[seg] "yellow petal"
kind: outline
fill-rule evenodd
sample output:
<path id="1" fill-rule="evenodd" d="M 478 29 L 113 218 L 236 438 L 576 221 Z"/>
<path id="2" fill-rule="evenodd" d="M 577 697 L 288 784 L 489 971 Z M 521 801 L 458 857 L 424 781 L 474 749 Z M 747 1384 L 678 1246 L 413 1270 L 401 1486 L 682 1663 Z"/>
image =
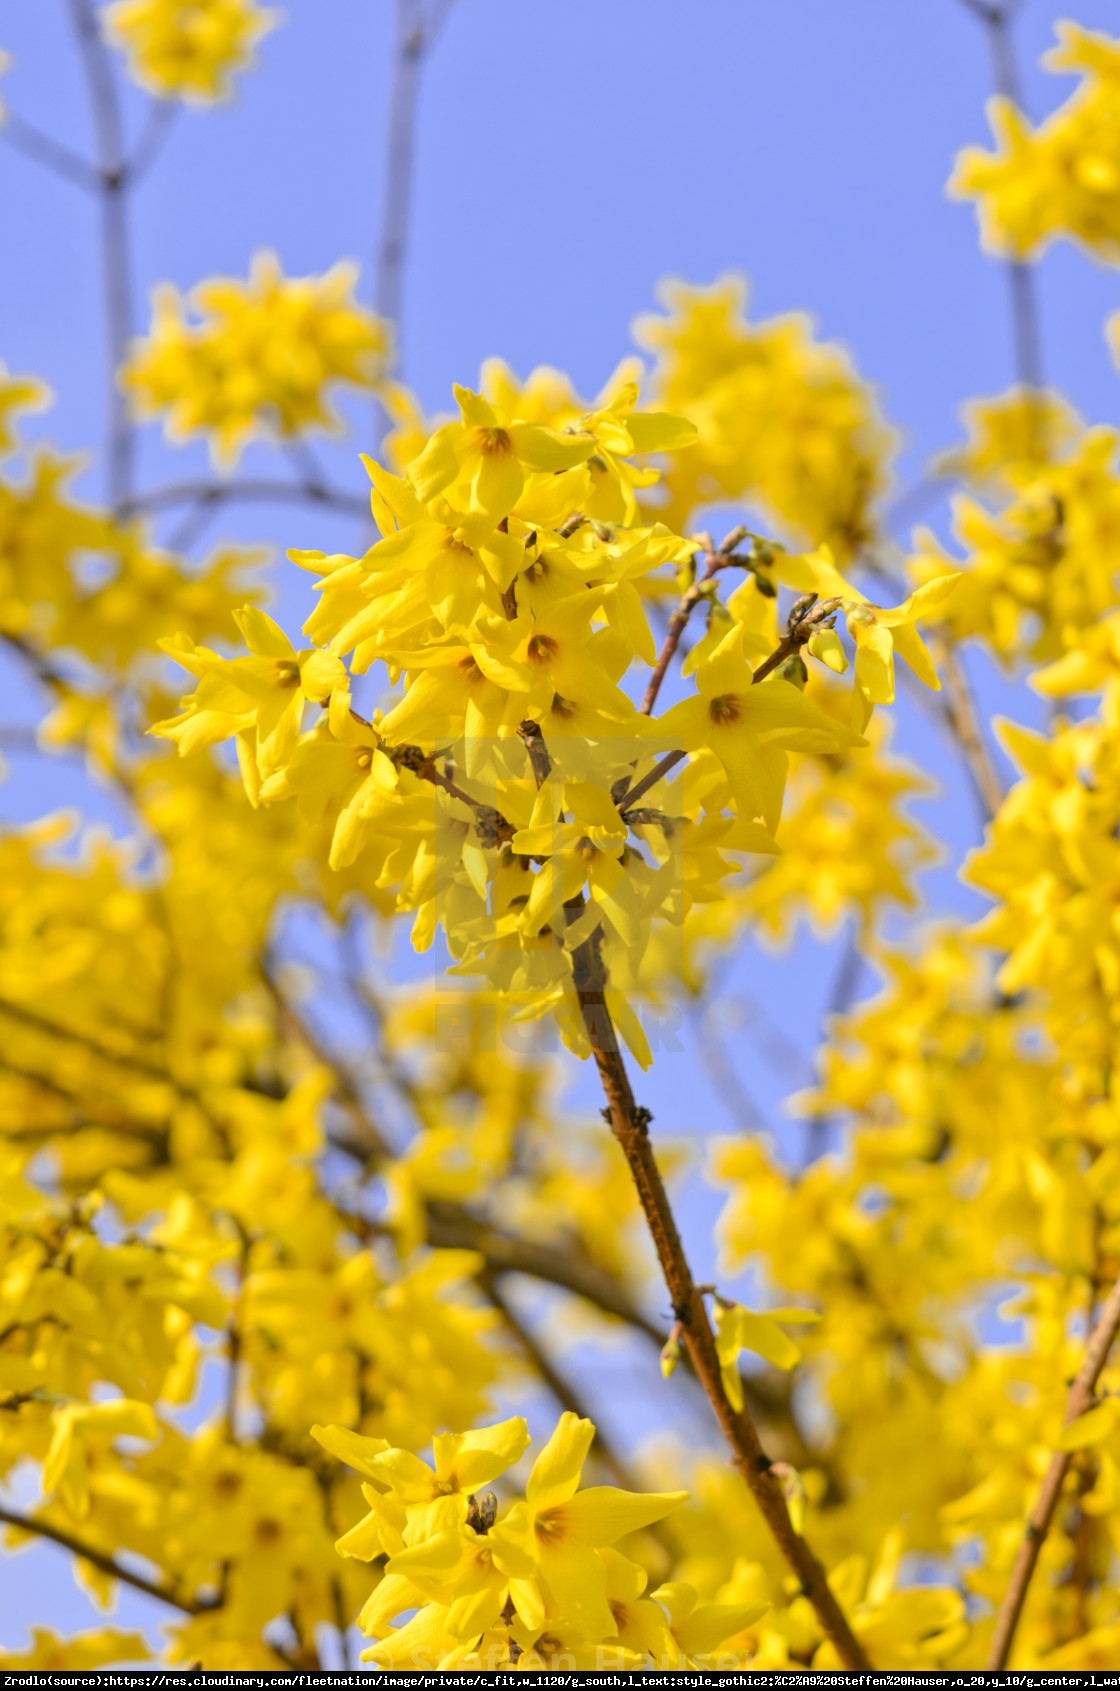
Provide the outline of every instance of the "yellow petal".
<path id="1" fill-rule="evenodd" d="M 526 1500 L 537 1511 L 568 1500 L 577 1489 L 582 1468 L 595 1435 L 593 1422 L 566 1411 L 560 1417 L 553 1435 L 537 1457 L 526 1485 Z"/>
<path id="2" fill-rule="evenodd" d="M 667 1493 L 631 1493 L 614 1487 L 594 1487 L 579 1492 L 564 1505 L 563 1518 L 567 1530 L 573 1537 L 595 1548 L 611 1545 L 621 1537 L 659 1520 L 688 1500 L 689 1493 L 682 1491 Z"/>

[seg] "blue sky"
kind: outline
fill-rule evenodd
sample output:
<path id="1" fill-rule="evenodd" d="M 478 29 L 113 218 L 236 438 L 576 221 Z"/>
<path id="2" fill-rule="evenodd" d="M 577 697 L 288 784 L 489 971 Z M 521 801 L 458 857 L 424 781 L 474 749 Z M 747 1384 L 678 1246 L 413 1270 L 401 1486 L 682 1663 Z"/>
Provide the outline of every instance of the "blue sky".
<path id="1" fill-rule="evenodd" d="M 589 395 L 632 348 L 629 329 L 667 275 L 703 283 L 730 269 L 749 275 L 753 315 L 809 310 L 824 335 L 844 342 L 902 435 L 901 486 L 957 435 L 960 402 L 1004 388 L 1013 377 L 1005 276 L 979 252 L 973 215 L 942 192 L 957 147 L 985 139 L 990 70 L 982 31 L 955 0 L 482 0 L 457 0 L 422 85 L 414 223 L 405 288 L 404 373 L 429 409 L 446 406 L 452 381 L 473 381 L 483 357 L 500 353 L 522 373 L 539 361 L 565 368 Z M 366 298 L 379 219 L 392 30 L 390 0 L 292 0 L 231 105 L 182 115 L 134 207 L 136 298 L 164 279 L 186 288 L 210 273 L 243 274 L 255 249 L 275 247 L 289 273 L 321 272 L 340 257 L 360 261 Z M 46 378 L 58 400 L 33 431 L 91 458 L 80 485 L 96 494 L 105 393 L 93 207 L 79 193 L 0 144 L 0 187 L 5 259 L 0 268 L 0 359 Z M 1065 247 L 1039 266 L 1045 373 L 1093 422 L 1120 423 L 1120 379 L 1104 355 L 1102 321 L 1120 305 L 1118 277 Z M 0 94 L 22 116 L 83 152 L 90 144 L 89 116 L 63 0 L 0 0 L 0 45 L 16 58 Z M 804 941 L 779 960 L 747 947 L 726 982 L 730 1008 L 759 1000 L 789 1041 L 809 1054 L 837 965 L 837 951 Z M 955 879 L 960 852 L 978 835 L 962 773 L 925 721 L 903 704 L 898 743 L 942 785 L 921 814 L 954 848 L 925 886 L 939 909 L 978 909 Z M 653 1087 L 661 1130 L 691 1140 L 732 1127 L 689 1036 L 659 1060 Z M 17 1643 L 28 1615 L 79 1625 L 82 1601 L 47 1603 L 62 1558 L 38 1548 L 13 1563 L 0 1604 L 0 1645 Z M 105 796 L 66 768 L 13 758 L 0 816 L 19 819 L 75 799 L 120 827 Z M 353 525 L 312 512 L 239 509 L 214 535 L 336 550 L 355 544 Z M 1028 107 L 1037 118 L 1063 99 L 1069 83 L 1036 70 L 1059 11 L 1047 0 L 1027 0 L 1018 31 Z M 764 1112 L 780 1123 L 780 1096 L 796 1081 L 773 1036 L 732 1038 L 734 1059 Z M 148 428 L 139 457 L 142 485 L 207 470 L 201 450 L 172 451 Z M 337 483 L 361 491 L 369 413 L 350 408 L 359 439 L 316 447 Z M 706 1271 L 716 1197 L 694 1180 L 686 1208 L 698 1270 Z M 1037 702 L 973 663 L 984 704 L 1031 721 Z M 306 579 L 282 562 L 276 573 L 281 618 L 293 629 L 307 611 Z M 12 666 L 0 666 L 0 721 L 32 720 L 35 708 Z M 1078 22 L 1116 28 L 1111 0 L 1078 0 Z M 254 447 L 243 468 L 275 471 L 268 452 Z M 572 1097 L 591 1103 L 588 1076 L 576 1076 Z M 128 98 L 134 128 L 144 102 Z M 124 1614 L 148 1612 L 127 1596 Z"/>

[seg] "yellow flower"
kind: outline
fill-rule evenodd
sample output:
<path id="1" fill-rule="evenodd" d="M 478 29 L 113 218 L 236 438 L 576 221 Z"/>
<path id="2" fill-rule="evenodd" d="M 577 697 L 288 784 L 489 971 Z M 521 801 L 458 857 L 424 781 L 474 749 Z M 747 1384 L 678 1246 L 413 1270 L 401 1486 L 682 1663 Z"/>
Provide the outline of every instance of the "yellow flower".
<path id="1" fill-rule="evenodd" d="M 708 745 L 725 769 L 742 819 L 761 818 L 772 832 L 779 818 L 789 749 L 826 751 L 865 743 L 860 736 L 821 711 L 788 682 L 771 676 L 756 686 L 743 652 L 743 628 L 737 624 L 696 672 L 698 695 L 680 702 L 656 721 L 660 742 L 690 751 Z"/>
<path id="2" fill-rule="evenodd" d="M 49 1629 L 32 1626 L 32 1646 L 26 1651 L 0 1651 L 0 1669 L 10 1673 L 48 1673 L 64 1670 L 84 1672 L 103 1667 L 119 1666 L 122 1662 L 137 1662 L 154 1660 L 149 1645 L 142 1635 L 109 1629 L 101 1629 L 63 1638 Z"/>
<path id="3" fill-rule="evenodd" d="M 683 1581 L 673 1581 L 660 1586 L 652 1594 L 655 1601 L 663 1605 L 669 1615 L 668 1637 L 669 1645 L 665 1657 L 655 1663 L 673 1669 L 711 1665 L 706 1659 L 738 1634 L 750 1627 L 767 1611 L 769 1605 L 764 1602 L 724 1603 L 699 1603 L 697 1589 Z"/>
<path id="4" fill-rule="evenodd" d="M 200 433 L 208 438 L 213 459 L 220 467 L 231 467 L 251 438 L 289 438 L 309 430 L 335 430 L 339 424 L 327 393 L 332 384 L 341 383 L 369 390 L 376 386 L 389 352 L 388 327 L 352 299 L 358 269 L 342 262 L 320 277 L 286 278 L 274 254 L 262 253 L 255 256 L 248 281 L 214 278 L 197 285 L 186 302 L 174 288 L 162 285 L 153 294 L 153 324 L 148 338 L 136 341 L 120 376 L 140 418 L 164 417 L 167 438 L 178 443 Z M 199 322 L 189 321 L 186 304 L 198 314 Z"/>
<path id="5" fill-rule="evenodd" d="M 149 733 L 175 741 L 185 756 L 237 733 L 243 770 L 249 778 L 256 769 L 263 777 L 284 766 L 294 752 L 307 702 L 326 703 L 336 688 L 345 688 L 347 674 L 338 658 L 312 648 L 297 652 L 281 628 L 256 607 L 247 606 L 234 615 L 252 655 L 227 661 L 182 636 L 160 643 L 182 666 L 200 678 L 199 689 L 185 701 L 182 715 L 153 725 Z"/>
<path id="6" fill-rule="evenodd" d="M 894 653 L 902 657 L 919 680 L 932 689 L 940 691 L 940 683 L 928 652 L 917 631 L 916 622 L 950 593 L 960 576 L 954 573 L 942 576 L 919 587 L 901 604 L 891 609 L 885 609 L 862 599 L 845 603 L 844 609 L 848 628 L 855 642 L 855 687 L 863 698 L 865 719 L 870 716 L 870 705 L 893 703 L 895 696 Z"/>
<path id="7" fill-rule="evenodd" d="M 760 1355 L 775 1366 L 787 1371 L 795 1367 L 801 1357 L 801 1350 L 781 1329 L 779 1323 L 810 1324 L 821 1320 L 817 1312 L 796 1308 L 781 1308 L 762 1313 L 751 1312 L 739 1304 L 719 1299 L 715 1311 L 716 1347 L 721 1366 L 721 1374 L 728 1399 L 736 1409 L 743 1409 L 742 1381 L 738 1367 L 738 1356 L 743 1349 Z"/>
<path id="8" fill-rule="evenodd" d="M 538 1455 L 526 1485 L 525 1497 L 491 1532 L 497 1546 L 525 1550 L 537 1565 L 539 1581 L 549 1606 L 549 1614 L 564 1618 L 578 1634 L 590 1641 L 615 1637 L 618 1629 L 607 1600 L 607 1570 L 595 1551 L 657 1520 L 687 1501 L 687 1492 L 633 1494 L 608 1486 L 579 1491 L 580 1474 L 595 1433 L 594 1423 L 567 1412 L 561 1416 L 553 1436 Z"/>
<path id="9" fill-rule="evenodd" d="M 409 465 L 408 476 L 418 496 L 425 504 L 438 494 L 462 486 L 468 509 L 483 512 L 496 523 L 509 515 L 525 488 L 526 471 L 552 473 L 586 462 L 594 450 L 595 442 L 585 435 L 563 434 L 545 425 L 507 419 L 480 395 L 457 385 L 454 391 L 460 407 L 461 422 L 444 425 L 433 434 L 421 454 Z"/>
<path id="10" fill-rule="evenodd" d="M 142 86 L 161 98 L 179 98 L 206 104 L 229 95 L 232 75 L 250 65 L 254 44 L 279 23 L 280 13 L 250 0 L 117 0 L 102 13 L 106 37 L 127 55 L 129 73 Z"/>

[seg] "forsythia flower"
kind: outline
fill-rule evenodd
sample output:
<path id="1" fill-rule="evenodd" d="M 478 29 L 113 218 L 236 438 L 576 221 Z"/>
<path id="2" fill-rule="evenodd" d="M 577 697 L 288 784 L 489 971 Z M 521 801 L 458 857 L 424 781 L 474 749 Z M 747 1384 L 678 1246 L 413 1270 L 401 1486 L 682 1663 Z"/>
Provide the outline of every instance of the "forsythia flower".
<path id="1" fill-rule="evenodd" d="M 874 532 L 873 502 L 884 486 L 892 438 L 881 421 L 872 393 L 861 383 L 841 349 L 814 341 L 806 317 L 790 316 L 752 325 L 742 315 L 746 291 L 743 280 L 726 276 L 705 290 L 675 282 L 662 287 L 667 316 L 648 315 L 638 322 L 638 339 L 658 356 L 653 386 L 658 401 L 689 418 L 699 430 L 696 446 L 675 446 L 665 479 L 670 498 L 667 520 L 682 525 L 697 505 L 714 501 L 755 499 L 802 544 L 830 544 L 843 561 L 858 553 Z"/>
<path id="2" fill-rule="evenodd" d="M 337 1428 L 315 1429 L 322 1443 L 373 1481 L 363 1487 L 372 1508 L 366 1522 L 339 1542 L 347 1555 L 389 1553 L 384 1577 L 363 1612 L 363 1627 L 381 1638 L 362 1658 L 395 1667 L 468 1665 L 480 1656 L 487 1667 L 520 1664 L 529 1668 L 574 1650 L 576 1665 L 595 1665 L 603 1649 L 621 1651 L 620 1665 L 639 1665 L 648 1653 L 656 1661 L 661 1652 L 666 1617 L 651 1603 L 635 1602 L 646 1582 L 644 1571 L 610 1548 L 618 1540 L 658 1520 L 686 1501 L 687 1493 L 633 1494 L 607 1486 L 579 1490 L 581 1472 L 596 1431 L 592 1422 L 566 1412 L 528 1474 L 524 1498 L 501 1511 L 492 1493 L 479 1497 L 474 1490 L 497 1478 L 525 1449 L 529 1438 L 521 1419 L 453 1438 L 436 1437 L 434 1472 L 407 1451 L 377 1449 Z M 396 1612 L 419 1610 L 403 1627 L 390 1629 Z"/>
<path id="3" fill-rule="evenodd" d="M 193 290 L 187 302 L 170 285 L 155 289 L 152 326 L 148 339 L 135 342 L 120 377 L 141 418 L 164 416 L 167 438 L 178 442 L 200 432 L 208 437 L 214 462 L 224 467 L 234 464 L 246 443 L 256 435 L 289 438 L 311 429 L 336 429 L 337 419 L 326 392 L 335 382 L 372 390 L 384 367 L 390 344 L 386 325 L 352 300 L 357 268 L 341 262 L 321 277 L 285 278 L 274 254 L 255 256 L 248 281 L 210 279 Z M 196 312 L 200 321 L 189 321 L 186 305 Z"/>
<path id="4" fill-rule="evenodd" d="M 116 0 L 102 13 L 106 37 L 127 55 L 129 72 L 140 84 L 161 98 L 180 98 L 201 103 L 213 102 L 230 94 L 232 74 L 248 67 L 257 41 L 277 25 L 280 14 L 251 0 Z"/>
<path id="5" fill-rule="evenodd" d="M 588 520 L 583 507 L 613 477 L 620 512 L 635 514 L 623 454 L 688 438 L 689 429 L 668 416 L 633 412 L 636 390 L 625 384 L 608 404 L 560 429 L 501 411 L 468 389 L 456 389 L 461 420 L 440 426 L 400 479 L 369 462 L 380 541 L 359 559 L 300 552 L 294 559 L 320 578 L 320 603 L 305 626 L 315 645 L 299 653 L 259 611 L 240 616 L 253 656 L 226 661 L 184 639 L 164 644 L 201 682 L 179 716 L 154 727 L 186 753 L 235 735 L 252 803 L 297 796 L 305 815 L 332 828 L 331 867 L 365 861 L 370 878 L 416 914 L 412 943 L 423 950 L 442 925 L 460 975 L 480 975 L 525 1018 L 556 1012 L 566 1042 L 582 1055 L 590 1049 L 573 977 L 577 949 L 589 940 L 629 972 L 639 969 L 657 919 L 678 923 L 732 866 L 712 848 L 769 852 L 783 796 L 788 750 L 831 752 L 865 742 L 778 676 L 755 678 L 745 653 L 769 649 L 764 634 L 738 622 L 694 664 L 698 692 L 657 719 L 638 711 L 620 683 L 632 663 L 657 659 L 636 584 L 691 557 L 692 547 L 663 526 Z M 682 832 L 662 812 L 658 779 L 645 806 L 626 807 L 625 791 L 654 777 L 657 750 L 693 755 L 700 778 L 690 782 Z M 379 664 L 406 684 L 403 698 L 368 723 L 352 711 L 349 675 Z M 909 624 L 936 584 L 893 613 L 858 606 L 850 615 L 887 624 L 911 663 L 926 655 Z M 635 1056 L 649 1062 L 648 1041 L 627 994 L 609 984 L 604 999 Z M 305 699 L 328 706 L 316 728 L 300 739 Z"/>
<path id="6" fill-rule="evenodd" d="M 1042 60 L 1052 70 L 1078 72 L 1083 80 L 1071 99 L 1035 130 L 1008 99 L 991 100 L 988 110 L 999 148 L 995 155 L 970 147 L 960 153 L 949 190 L 959 197 L 977 199 L 984 244 L 992 251 L 1027 259 L 1055 237 L 1065 236 L 1082 242 L 1096 254 L 1114 263 L 1120 255 L 1120 41 L 1067 22 L 1057 25 L 1060 45 Z"/>

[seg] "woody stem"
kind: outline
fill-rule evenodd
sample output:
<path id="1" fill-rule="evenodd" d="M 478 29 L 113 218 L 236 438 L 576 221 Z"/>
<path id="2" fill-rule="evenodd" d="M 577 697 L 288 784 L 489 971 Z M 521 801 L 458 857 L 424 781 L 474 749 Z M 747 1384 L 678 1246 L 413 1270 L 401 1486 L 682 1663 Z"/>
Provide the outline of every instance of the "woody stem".
<path id="1" fill-rule="evenodd" d="M 1055 1450 L 1028 1518 L 1007 1591 L 998 1613 L 987 1665 L 988 1670 L 1005 1671 L 1041 1548 L 1052 1523 L 1073 1453 Z M 1120 1328 L 1120 1279 L 1116 1280 L 1088 1340 L 1084 1361 L 1068 1393 L 1063 1425 L 1068 1426 L 1092 1406 L 1095 1387 Z"/>
<path id="2" fill-rule="evenodd" d="M 688 1353 L 733 1452 L 735 1465 L 747 1484 L 779 1548 L 816 1613 L 823 1630 L 849 1670 L 868 1671 L 871 1665 L 828 1585 L 825 1572 L 806 1542 L 794 1529 L 785 1500 L 748 1412 L 734 1409 L 724 1390 L 714 1339 L 702 1291 L 695 1285 L 671 1206 L 648 1136 L 648 1114 L 636 1104 L 606 1001 L 607 980 L 599 929 L 572 952 L 574 982 L 581 1013 L 607 1102 L 611 1128 L 627 1160 Z"/>

